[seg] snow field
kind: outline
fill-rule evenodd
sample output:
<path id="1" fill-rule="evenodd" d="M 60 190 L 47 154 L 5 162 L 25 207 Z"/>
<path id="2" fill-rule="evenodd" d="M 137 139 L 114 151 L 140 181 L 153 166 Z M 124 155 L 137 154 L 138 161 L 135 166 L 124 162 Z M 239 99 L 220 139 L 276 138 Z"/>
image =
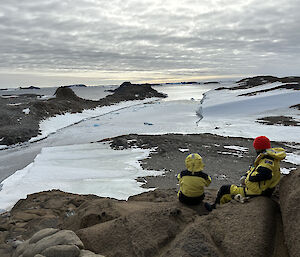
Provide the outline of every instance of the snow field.
<path id="1" fill-rule="evenodd" d="M 144 134 L 187 133 L 209 133 L 227 136 L 253 138 L 262 135 L 266 135 L 273 141 L 293 142 L 300 143 L 300 127 L 270 126 L 255 122 L 259 117 L 282 115 L 289 116 L 299 119 L 299 111 L 287 107 L 299 103 L 300 91 L 278 90 L 251 96 L 238 97 L 239 94 L 256 91 L 266 88 L 278 86 L 274 83 L 250 89 L 231 91 L 232 90 L 208 91 L 216 86 L 202 88 L 202 85 L 194 85 L 184 86 L 180 85 L 160 86 L 155 89 L 159 91 L 170 94 L 169 98 L 160 100 L 154 99 L 147 99 L 143 101 L 132 101 L 86 111 L 78 114 L 68 114 L 54 117 L 42 122 L 40 126 L 43 134 L 30 140 L 33 141 L 48 137 L 45 141 L 46 146 L 30 165 L 16 172 L 2 183 L 3 188 L 0 192 L 0 209 L 8 209 L 14 205 L 16 201 L 28 194 L 44 190 L 57 189 L 69 192 L 83 194 L 95 194 L 105 197 L 112 197 L 118 199 L 126 199 L 131 195 L 138 194 L 147 190 L 140 187 L 142 183 L 138 183 L 135 179 L 140 176 L 155 175 L 162 175 L 163 171 L 146 171 L 141 168 L 138 161 L 147 157 L 150 152 L 142 149 L 112 150 L 107 143 L 92 143 L 103 139 L 131 133 Z M 240 157 L 249 149 L 239 146 L 227 146 L 219 154 L 235 154 Z M 300 157 L 299 148 L 292 153 L 288 153 L 285 161 L 300 165 Z M 198 123 L 199 117 L 195 114 L 200 105 L 200 99 L 204 92 L 206 96 L 202 102 L 202 109 L 203 119 Z M 226 149 L 235 150 L 237 153 L 229 153 Z M 224 175 L 220 174 L 218 179 L 224 179 Z M 282 169 L 283 174 L 290 171 Z M 178 149 L 183 152 L 189 149 Z"/>

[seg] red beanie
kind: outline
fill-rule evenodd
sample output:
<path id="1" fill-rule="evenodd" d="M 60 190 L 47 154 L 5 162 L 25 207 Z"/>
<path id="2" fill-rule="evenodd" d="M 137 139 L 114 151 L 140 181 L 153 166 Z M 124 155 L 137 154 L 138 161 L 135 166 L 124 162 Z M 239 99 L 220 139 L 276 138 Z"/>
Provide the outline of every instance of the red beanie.
<path id="1" fill-rule="evenodd" d="M 263 136 L 258 136 L 260 137 L 256 137 L 253 143 L 253 147 L 257 150 L 262 150 L 271 148 L 270 140 L 267 137 Z"/>

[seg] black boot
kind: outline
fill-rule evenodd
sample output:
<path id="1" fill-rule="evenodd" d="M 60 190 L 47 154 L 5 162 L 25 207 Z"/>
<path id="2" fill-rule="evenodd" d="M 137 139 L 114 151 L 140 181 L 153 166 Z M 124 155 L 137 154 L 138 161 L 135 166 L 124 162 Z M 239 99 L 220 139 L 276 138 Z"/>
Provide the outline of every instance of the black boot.
<path id="1" fill-rule="evenodd" d="M 206 202 L 205 202 L 204 206 L 206 209 L 206 210 L 210 212 L 214 209 L 216 209 L 216 204 L 212 204 L 212 205 Z"/>

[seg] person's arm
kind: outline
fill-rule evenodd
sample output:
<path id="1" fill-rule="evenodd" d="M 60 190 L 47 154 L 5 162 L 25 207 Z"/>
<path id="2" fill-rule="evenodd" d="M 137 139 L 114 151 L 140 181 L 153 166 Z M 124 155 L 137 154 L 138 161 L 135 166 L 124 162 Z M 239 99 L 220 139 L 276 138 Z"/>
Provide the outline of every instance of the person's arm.
<path id="1" fill-rule="evenodd" d="M 212 181 L 210 176 L 208 176 L 208 177 L 205 181 L 206 183 L 204 184 L 208 187 L 211 183 L 211 181 Z"/>
<path id="2" fill-rule="evenodd" d="M 250 174 L 249 179 L 249 181 L 254 182 L 256 182 L 268 180 L 272 178 L 272 170 L 271 170 L 268 168 L 261 166 L 259 166 L 254 172 Z"/>

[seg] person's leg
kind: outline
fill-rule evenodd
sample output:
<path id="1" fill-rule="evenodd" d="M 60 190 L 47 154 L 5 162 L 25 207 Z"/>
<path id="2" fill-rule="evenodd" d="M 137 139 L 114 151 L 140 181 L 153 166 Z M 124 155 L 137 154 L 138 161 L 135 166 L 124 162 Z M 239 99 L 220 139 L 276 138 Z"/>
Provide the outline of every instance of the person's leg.
<path id="1" fill-rule="evenodd" d="M 230 201 L 232 199 L 231 197 L 231 193 L 230 191 L 231 185 L 222 185 L 217 194 L 217 197 L 214 204 L 216 205 L 217 204 L 223 204 Z"/>
<path id="2" fill-rule="evenodd" d="M 217 194 L 216 200 L 215 200 L 214 204 L 210 205 L 209 203 L 205 203 L 205 207 L 208 211 L 212 211 L 210 210 L 215 209 L 217 204 L 224 204 L 231 201 L 234 196 L 239 194 L 244 197 L 245 197 L 244 187 L 240 186 L 232 185 L 222 185 Z"/>
<path id="3" fill-rule="evenodd" d="M 178 198 L 181 203 L 188 205 L 196 205 L 201 204 L 205 196 L 205 194 L 202 195 L 198 197 L 189 197 L 185 196 L 182 192 L 180 192 Z"/>
<path id="4" fill-rule="evenodd" d="M 271 197 L 274 191 L 275 191 L 275 187 L 273 188 L 269 188 L 262 192 L 262 196 Z"/>

